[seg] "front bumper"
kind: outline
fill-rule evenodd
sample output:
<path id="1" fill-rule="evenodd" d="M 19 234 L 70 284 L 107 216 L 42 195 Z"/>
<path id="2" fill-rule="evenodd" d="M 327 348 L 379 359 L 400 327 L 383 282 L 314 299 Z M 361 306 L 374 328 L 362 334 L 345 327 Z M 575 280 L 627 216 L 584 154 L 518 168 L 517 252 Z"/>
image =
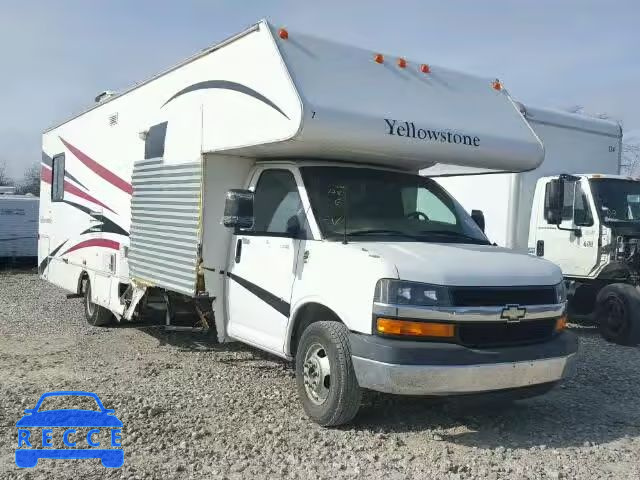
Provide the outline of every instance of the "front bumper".
<path id="1" fill-rule="evenodd" d="M 439 396 L 478 393 L 528 387 L 557 382 L 574 374 L 576 353 L 578 348 L 577 336 L 569 332 L 563 332 L 547 342 L 515 347 L 475 349 L 453 344 L 399 340 L 354 333 L 350 335 L 352 359 L 357 380 L 361 387 L 387 393 L 410 395 L 434 395 Z"/>

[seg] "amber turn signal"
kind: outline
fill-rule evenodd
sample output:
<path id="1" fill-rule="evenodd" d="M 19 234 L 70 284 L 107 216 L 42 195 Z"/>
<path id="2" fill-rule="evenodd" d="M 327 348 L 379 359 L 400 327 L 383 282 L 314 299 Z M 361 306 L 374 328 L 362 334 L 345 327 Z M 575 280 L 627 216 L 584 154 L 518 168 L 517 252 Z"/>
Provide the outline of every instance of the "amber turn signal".
<path id="1" fill-rule="evenodd" d="M 390 335 L 397 335 L 423 337 L 431 337 L 450 338 L 455 335 L 455 326 L 451 324 L 408 321 L 384 318 L 378 318 L 376 326 L 378 333 Z"/>
<path id="2" fill-rule="evenodd" d="M 565 314 L 556 320 L 555 329 L 558 332 L 565 330 L 567 327 L 567 317 Z"/>

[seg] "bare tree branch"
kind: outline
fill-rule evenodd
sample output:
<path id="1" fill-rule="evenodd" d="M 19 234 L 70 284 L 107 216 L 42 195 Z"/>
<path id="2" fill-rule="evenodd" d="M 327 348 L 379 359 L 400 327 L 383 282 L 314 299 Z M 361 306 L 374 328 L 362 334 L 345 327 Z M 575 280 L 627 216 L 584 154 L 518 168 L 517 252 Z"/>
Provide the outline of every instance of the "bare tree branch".
<path id="1" fill-rule="evenodd" d="M 2 161 L 0 161 L 0 186 L 12 186 L 14 185 L 14 181 L 10 178 L 6 172 L 6 162 Z"/>
<path id="2" fill-rule="evenodd" d="M 622 152 L 622 158 L 621 173 L 636 176 L 640 175 L 640 141 L 632 141 L 628 143 L 623 143 Z"/>
<path id="3" fill-rule="evenodd" d="M 38 163 L 35 163 L 28 167 L 25 171 L 22 179 L 19 184 L 17 189 L 18 193 L 23 194 L 31 194 L 39 197 L 40 189 L 40 168 Z"/>

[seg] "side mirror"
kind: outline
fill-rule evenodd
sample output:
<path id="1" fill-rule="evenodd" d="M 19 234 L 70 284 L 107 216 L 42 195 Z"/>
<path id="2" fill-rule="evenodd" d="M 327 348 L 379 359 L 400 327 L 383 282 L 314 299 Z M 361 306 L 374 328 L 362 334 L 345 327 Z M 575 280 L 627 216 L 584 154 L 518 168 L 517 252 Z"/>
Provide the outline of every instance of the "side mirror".
<path id="1" fill-rule="evenodd" d="M 226 194 L 225 206 L 223 220 L 223 225 L 228 228 L 253 229 L 255 221 L 254 214 L 254 192 L 249 190 L 231 189 Z"/>
<path id="2" fill-rule="evenodd" d="M 485 218 L 483 213 L 482 210 L 472 210 L 471 213 L 471 217 L 482 231 L 483 232 L 485 232 Z"/>
<path id="3" fill-rule="evenodd" d="M 298 217 L 294 215 L 288 219 L 287 224 L 286 230 L 289 235 L 294 239 L 299 238 L 303 236 L 304 232 L 303 228 Z"/>
<path id="4" fill-rule="evenodd" d="M 562 222 L 562 217 L 564 201 L 564 178 L 552 179 L 545 187 L 544 212 L 544 216 L 547 223 L 554 225 L 560 225 Z"/>

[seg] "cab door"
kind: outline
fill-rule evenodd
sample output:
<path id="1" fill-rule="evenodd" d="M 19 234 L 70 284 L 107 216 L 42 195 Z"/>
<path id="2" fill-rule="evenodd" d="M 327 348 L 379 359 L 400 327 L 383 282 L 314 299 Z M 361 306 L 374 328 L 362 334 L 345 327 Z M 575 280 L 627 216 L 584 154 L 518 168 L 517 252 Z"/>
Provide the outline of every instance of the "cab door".
<path id="1" fill-rule="evenodd" d="M 232 337 L 277 353 L 283 353 L 293 285 L 295 280 L 297 256 L 301 242 L 300 229 L 294 229 L 292 225 L 304 225 L 304 211 L 294 172 L 287 169 L 266 168 L 257 172 L 250 187 L 255 191 L 254 209 L 255 225 L 251 231 L 240 231 L 233 234 L 226 281 L 227 289 L 228 333 Z"/>
<path id="2" fill-rule="evenodd" d="M 560 266 L 565 276 L 585 277 L 598 265 L 598 249 L 599 227 L 598 219 L 596 215 L 587 180 L 583 178 L 576 181 L 565 181 L 564 186 L 564 201 L 561 225 L 546 224 L 544 212 L 544 196 L 539 197 L 535 249 L 536 255 L 544 257 Z M 544 187 L 551 181 L 549 177 Z"/>

